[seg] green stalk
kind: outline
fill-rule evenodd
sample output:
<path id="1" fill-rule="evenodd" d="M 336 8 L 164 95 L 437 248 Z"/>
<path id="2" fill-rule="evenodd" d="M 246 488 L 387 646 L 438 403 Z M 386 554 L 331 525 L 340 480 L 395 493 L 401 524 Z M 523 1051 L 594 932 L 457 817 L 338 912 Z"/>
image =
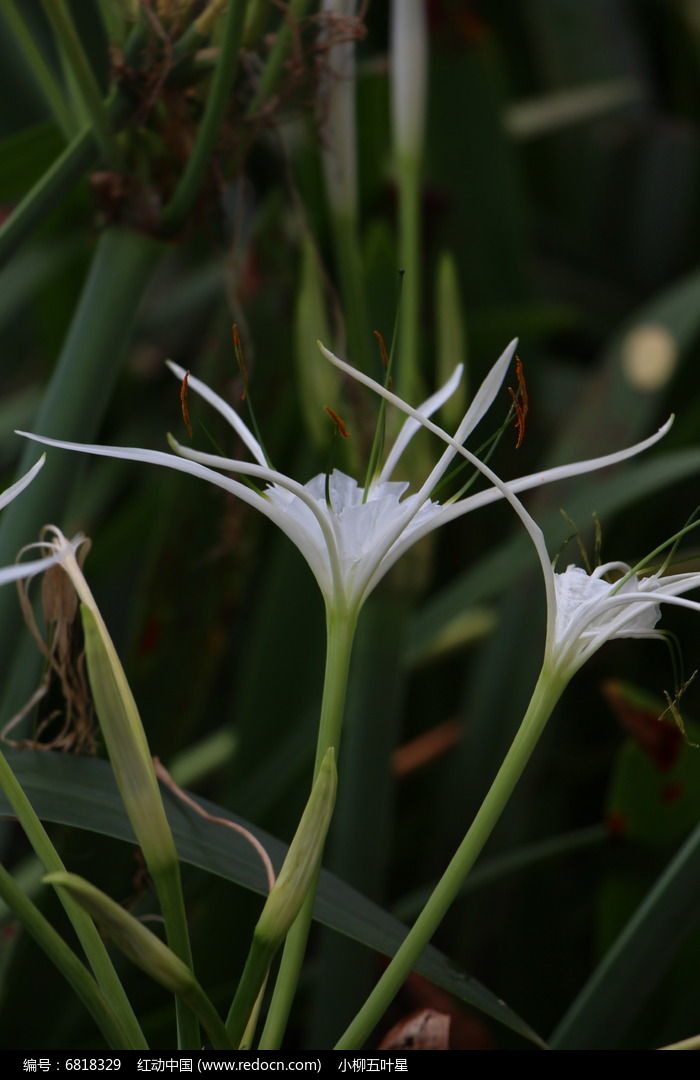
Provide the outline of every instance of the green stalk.
<path id="1" fill-rule="evenodd" d="M 368 597 L 356 639 L 347 699 L 343 753 L 343 784 L 339 793 L 325 863 L 328 870 L 368 898 L 382 903 L 390 855 L 395 778 L 391 767 L 391 755 L 397 743 L 400 707 L 407 675 L 401 664 L 410 603 L 407 591 L 389 587 Z M 325 927 L 318 928 L 314 957 L 314 986 L 304 1013 L 309 1046 L 331 1046 L 343 1029 L 346 1018 L 353 1015 L 373 987 L 376 977 L 376 957 L 358 943 Z"/>
<path id="2" fill-rule="evenodd" d="M 292 24 L 302 18 L 309 4 L 309 0 L 290 0 L 289 4 L 282 23 L 277 32 L 275 42 L 263 69 L 257 90 L 248 108 L 246 115 L 246 119 L 252 119 L 255 115 L 268 100 L 280 77 L 285 58 L 292 42 Z"/>
<path id="3" fill-rule="evenodd" d="M 254 1016 L 266 984 L 272 959 L 315 889 L 320 869 L 326 837 L 334 809 L 337 785 L 334 747 L 329 747 L 317 772 L 310 795 L 276 881 L 272 886 L 256 926 L 242 978 L 227 1018 L 226 1027 L 233 1045 L 239 1047 L 246 1037 L 251 1038 L 254 1031 Z"/>
<path id="4" fill-rule="evenodd" d="M 399 156 L 398 165 L 399 214 L 399 247 L 400 265 L 404 273 L 400 315 L 400 362 L 396 367 L 396 392 L 408 401 L 420 400 L 422 396 L 422 381 L 419 368 L 421 274 L 420 257 L 420 159 L 417 155 L 405 153 Z"/>
<path id="5" fill-rule="evenodd" d="M 238 64 L 238 57 L 244 28 L 247 0 L 229 0 L 220 51 L 205 109 L 197 134 L 196 140 L 182 177 L 170 202 L 163 211 L 160 224 L 163 235 L 170 235 L 181 228 L 196 198 L 229 102 Z"/>
<path id="6" fill-rule="evenodd" d="M 113 227 L 101 235 L 68 333 L 33 426 L 33 431 L 68 440 L 93 441 L 99 428 L 130 339 L 139 301 L 165 246 L 141 234 Z M 59 520 L 75 483 L 77 464 L 72 454 L 51 454 L 31 489 L 5 509 L 0 524 L 0 565 L 10 564 L 22 546 L 35 539 L 45 522 Z M 8 662 L 19 638 L 19 611 L 11 589 L 0 591 L 0 655 Z M 31 660 L 12 693 L 4 714 L 11 715 L 31 695 L 40 658 L 35 648 L 36 660 L 32 671 Z M 20 474 L 26 471 L 37 458 L 36 448 L 27 442 L 20 463 Z"/>
<path id="7" fill-rule="evenodd" d="M 29 30 L 17 9 L 14 0 L 4 0 L 3 15 L 8 24 L 31 72 L 57 124 L 68 142 L 75 136 L 77 126 L 65 103 L 63 91 L 37 45 L 35 38 Z"/>
<path id="8" fill-rule="evenodd" d="M 0 865 L 0 896 L 14 911 L 25 927 L 65 977 L 92 1016 L 110 1047 L 115 1050 L 144 1050 L 148 1048 L 142 1036 L 138 1042 L 134 1042 L 115 1014 L 108 994 L 102 992 L 79 959 L 39 910 L 24 894 L 4 868 Z"/>
<path id="9" fill-rule="evenodd" d="M 121 160 L 121 154 L 113 133 L 108 111 L 103 100 L 100 89 L 75 27 L 69 10 L 64 0 L 42 0 L 42 6 L 51 24 L 62 52 L 75 79 L 85 110 L 91 121 L 95 138 L 99 145 L 105 160 L 112 167 L 117 167 Z"/>
<path id="10" fill-rule="evenodd" d="M 334 747 L 336 756 L 339 749 L 350 661 L 357 622 L 357 612 L 334 612 L 326 609 L 327 647 L 323 694 L 314 768 L 314 782 L 317 777 L 322 763 L 329 749 Z M 277 1050 L 282 1041 L 299 979 L 312 919 L 318 871 L 302 908 L 287 937 L 266 1021 L 259 1044 L 260 1050 Z"/>
<path id="11" fill-rule="evenodd" d="M 0 227 L 0 268 L 4 266 L 36 227 L 51 211 L 59 205 L 62 198 L 94 162 L 98 155 L 98 148 L 93 138 L 91 129 L 86 129 L 72 139 L 65 149 L 22 199 Z"/>
<path id="12" fill-rule="evenodd" d="M 276 33 L 273 47 L 263 68 L 255 94 L 246 111 L 244 120 L 248 122 L 239 132 L 239 141 L 235 161 L 240 164 L 246 159 L 250 146 L 256 136 L 256 126 L 253 122 L 270 100 L 281 76 L 284 63 L 293 40 L 291 25 L 302 18 L 309 4 L 309 0 L 290 0 L 282 22 Z M 248 45 L 247 34 L 252 22 L 247 19 L 244 28 L 244 44 Z M 256 17 L 256 12 L 252 9 L 252 16 Z"/>
<path id="13" fill-rule="evenodd" d="M 364 289 L 365 281 L 358 237 L 356 213 L 332 211 L 332 227 L 335 253 L 347 338 L 348 357 L 353 364 L 364 371 L 369 370 L 369 344 L 370 340 L 366 298 Z"/>
<path id="14" fill-rule="evenodd" d="M 578 829 L 518 847 L 483 861 L 476 870 L 470 873 L 460 888 L 459 895 L 464 896 L 499 881 L 512 874 L 555 860 L 564 859 L 581 850 L 604 845 L 611 840 L 610 830 L 604 823 Z M 393 906 L 392 913 L 404 923 L 414 917 L 423 907 L 431 895 L 434 886 L 426 885 L 404 896 Z"/>
<path id="15" fill-rule="evenodd" d="M 147 1050 L 147 1043 L 102 939 L 92 920 L 72 898 L 59 892 L 60 899 L 84 950 L 101 991 L 110 1003 L 110 1010 L 124 1034 L 122 1047 Z M 35 852 L 47 872 L 65 871 L 65 866 L 4 756 L 0 752 L 0 785 Z M 62 961 L 65 954 L 47 949 L 53 960 L 73 985 L 70 964 L 66 967 Z M 24 920 L 16 904 L 5 898 Z M 34 905 L 22 894 L 26 905 Z M 78 961 L 64 943 L 73 960 Z M 75 989 L 85 1001 L 81 992 Z"/>
<path id="16" fill-rule="evenodd" d="M 543 668 L 524 717 L 505 758 L 472 824 L 423 910 L 367 1000 L 334 1048 L 347 1052 L 361 1046 L 379 1021 L 414 966 L 423 949 L 429 942 L 461 888 L 462 883 L 484 847 L 501 815 L 527 763 L 566 684 L 560 677 Z"/>
<path id="17" fill-rule="evenodd" d="M 261 990 L 265 985 L 277 947 L 276 943 L 261 938 L 254 933 L 246 961 L 226 1023 L 227 1034 L 233 1046 L 238 1049 L 245 1036 L 252 1015 L 260 995 Z"/>
<path id="18" fill-rule="evenodd" d="M 105 34 L 110 45 L 122 44 L 126 36 L 127 14 L 123 4 L 115 5 L 114 0 L 98 0 L 98 6 Z"/>

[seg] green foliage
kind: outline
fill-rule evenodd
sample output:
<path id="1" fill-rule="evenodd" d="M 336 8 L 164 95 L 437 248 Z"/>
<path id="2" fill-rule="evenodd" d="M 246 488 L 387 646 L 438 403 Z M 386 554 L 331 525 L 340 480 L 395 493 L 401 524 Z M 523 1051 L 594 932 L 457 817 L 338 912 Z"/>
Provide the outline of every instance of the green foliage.
<path id="1" fill-rule="evenodd" d="M 521 447 L 509 427 L 491 463 L 504 480 L 629 444 L 677 413 L 667 444 L 628 464 L 533 492 L 526 501 L 562 566 L 580 558 L 562 507 L 592 552 L 595 513 L 602 526 L 602 559 L 635 561 L 682 525 L 697 502 L 700 326 L 699 31 L 690 5 L 515 0 L 509 5 L 430 3 L 428 125 L 408 214 L 392 146 L 386 5 L 369 5 L 364 24 L 319 17 L 320 5 L 294 0 L 287 21 L 273 4 L 229 4 L 227 21 L 192 24 L 183 4 L 47 3 L 14 4 L 31 32 L 23 46 L 3 19 L 0 58 L 9 88 L 0 103 L 0 351 L 0 461 L 7 483 L 39 455 L 12 434 L 16 425 L 56 438 L 165 449 L 168 430 L 186 442 L 179 387 L 163 364 L 170 356 L 244 412 L 244 388 L 231 347 L 231 324 L 240 327 L 256 416 L 273 463 L 301 483 L 327 468 L 331 427 L 324 405 L 343 416 L 351 436 L 337 464 L 363 482 L 378 405 L 318 359 L 315 337 L 380 379 L 373 328 L 391 338 L 402 235 L 412 229 L 411 350 L 418 350 L 411 383 L 429 394 L 468 353 L 470 394 L 510 338 L 518 335 L 531 406 Z M 697 999 L 698 751 L 686 744 L 665 773 L 617 726 L 600 690 L 610 676 L 659 699 L 674 680 L 667 652 L 658 642 L 609 645 L 575 678 L 475 873 L 416 968 L 451 998 L 410 980 L 372 1038 L 418 1007 L 451 1012 L 454 1048 L 520 1049 L 552 1029 L 556 1049 L 646 1049 L 696 1033 L 687 1003 Z M 360 619 L 339 761 L 339 796 L 314 913 L 319 923 L 284 1045 L 303 1048 L 346 1027 L 405 931 L 390 910 L 416 913 L 427 883 L 438 879 L 491 783 L 529 699 L 542 653 L 544 600 L 531 546 L 503 504 L 457 521 L 401 558 Z M 35 483 L 0 516 L 0 566 L 8 565 L 46 522 L 92 537 L 87 573 L 133 690 L 152 750 L 192 787 L 207 812 L 250 823 L 278 866 L 308 797 L 323 680 L 324 616 L 311 574 L 291 544 L 238 500 L 188 477 L 55 451 Z M 153 892 L 134 867 L 129 824 L 106 763 L 52 750 L 66 715 L 58 677 L 25 628 L 12 586 L 0 592 L 0 723 L 10 740 L 50 749 L 8 749 L 8 758 L 68 869 L 148 916 L 158 908 Z M 266 886 L 257 856 L 238 835 L 199 818 L 168 792 L 164 797 L 180 858 L 198 979 L 222 1016 L 233 996 Z M 78 990 L 94 1017 L 72 999 L 35 946 L 19 933 L 0 965 L 0 1040 L 8 1049 L 93 1047 L 104 1004 L 76 967 Z M 322 165 L 327 86 L 338 36 L 356 41 L 357 204 L 349 218 L 335 219 Z M 120 974 L 150 1044 L 173 1049 L 176 1031 L 162 989 L 126 965 Z M 45 942 L 76 942 L 59 905 L 29 872 L 26 914 Z M 246 457 L 239 439 L 189 395 L 194 448 Z M 31 595 L 56 666 L 80 664 L 83 634 L 43 615 L 38 583 Z M 8 821 L 0 824 L 1 858 L 15 878 L 30 854 L 24 836 Z M 695 613 L 666 614 L 692 671 Z M 421 432 L 404 479 L 414 482 L 437 445 Z M 700 679 L 681 702 L 691 742 L 700 712 Z M 504 389 L 472 450 L 505 418 L 511 400 Z M 625 823 L 620 835 L 601 842 L 604 815 Z M 459 416 L 454 400 L 438 417 L 453 430 Z M 697 568 L 699 549 L 690 547 L 679 570 Z"/>

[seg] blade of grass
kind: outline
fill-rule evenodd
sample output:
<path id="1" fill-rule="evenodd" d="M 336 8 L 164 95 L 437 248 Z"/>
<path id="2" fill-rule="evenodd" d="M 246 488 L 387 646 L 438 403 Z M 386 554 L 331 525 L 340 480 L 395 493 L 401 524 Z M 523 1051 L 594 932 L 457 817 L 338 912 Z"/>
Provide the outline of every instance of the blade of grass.
<path id="1" fill-rule="evenodd" d="M 70 898 L 61 897 L 64 907 L 87 957 L 98 984 L 111 1003 L 111 1007 L 128 1039 L 128 1045 L 134 1048 L 147 1049 L 147 1043 L 104 944 L 91 919 Z M 0 753 L 0 788 L 25 832 L 36 854 L 48 872 L 65 870 L 62 861 L 21 785 L 17 780 L 4 755 Z M 13 909 L 17 911 L 17 905 L 13 904 Z"/>
<path id="2" fill-rule="evenodd" d="M 34 78 L 57 124 L 68 142 L 77 134 L 77 125 L 65 103 L 63 91 L 54 74 L 37 45 L 35 37 L 28 28 L 17 7 L 14 0 L 5 0 L 3 7 L 3 15 L 8 24 Z"/>
<path id="3" fill-rule="evenodd" d="M 671 962 L 677 950 L 697 923 L 700 915 L 697 899 L 700 888 L 700 826 L 697 826 L 676 854 L 571 1005 L 553 1033 L 551 1043 L 553 1049 L 613 1049 Z"/>
<path id="4" fill-rule="evenodd" d="M 33 424 L 34 430 L 59 437 L 88 440 L 95 437 L 128 345 L 140 298 L 164 249 L 161 244 L 144 235 L 114 227 L 101 236 L 61 353 Z M 76 479 L 75 462 L 63 455 L 51 455 L 31 491 L 7 508 L 0 524 L 0 562 L 10 564 L 21 547 L 32 540 L 47 521 L 58 520 Z M 17 603 L 10 590 L 0 593 L 0 653 L 8 664 L 19 638 Z M 32 693 L 37 667 L 23 664 L 24 674 L 11 692 L 12 672 L 5 687 L 11 700 L 6 704 L 3 715 L 12 715 Z M 26 446 L 19 466 L 24 473 L 36 458 L 36 450 Z"/>
<path id="5" fill-rule="evenodd" d="M 118 1050 L 147 1049 L 145 1041 L 134 1043 L 114 1012 L 108 998 L 99 988 L 79 959 L 39 910 L 24 894 L 4 868 L 0 865 L 0 896 L 15 913 L 30 933 L 65 977 L 92 1016 L 111 1048 Z"/>
<path id="6" fill-rule="evenodd" d="M 115 139 L 109 114 L 93 71 L 77 32 L 69 9 L 63 0 L 42 0 L 42 5 L 54 31 L 57 41 L 70 69 L 73 74 L 87 114 L 90 118 L 95 138 L 99 145 L 105 161 L 113 168 L 118 166 L 121 160 L 121 152 Z"/>

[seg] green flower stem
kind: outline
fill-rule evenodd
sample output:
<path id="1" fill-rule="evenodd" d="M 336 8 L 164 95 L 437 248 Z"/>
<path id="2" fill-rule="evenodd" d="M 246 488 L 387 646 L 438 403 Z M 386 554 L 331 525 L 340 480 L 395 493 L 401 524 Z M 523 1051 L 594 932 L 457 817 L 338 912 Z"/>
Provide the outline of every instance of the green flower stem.
<path id="1" fill-rule="evenodd" d="M 148 1048 L 142 1036 L 136 1041 L 130 1036 L 117 1015 L 108 994 L 100 989 L 80 960 L 34 904 L 24 894 L 4 868 L 0 865 L 0 896 L 15 913 L 30 933 L 65 977 L 92 1016 L 111 1048 L 117 1050 L 144 1050 Z"/>
<path id="2" fill-rule="evenodd" d="M 246 15 L 247 0 L 229 0 L 219 56 L 205 108 L 194 145 L 183 175 L 170 202 L 163 211 L 160 224 L 163 235 L 170 235 L 181 228 L 196 198 L 229 102 L 238 64 L 238 58 Z"/>
<path id="3" fill-rule="evenodd" d="M 151 870 L 165 924 L 167 942 L 172 951 L 193 971 L 193 962 L 179 865 L 176 861 L 169 865 L 160 865 L 157 871 Z M 200 1045 L 199 1021 L 190 1003 L 177 998 L 176 1007 L 179 1048 L 183 1050 L 197 1049 Z"/>
<path id="4" fill-rule="evenodd" d="M 327 647 L 323 694 L 314 769 L 314 781 L 327 752 L 332 746 L 338 755 L 350 662 L 357 622 L 357 612 L 336 612 L 327 610 Z M 266 1021 L 259 1044 L 260 1050 L 275 1050 L 281 1045 L 298 982 L 312 919 L 318 871 L 304 904 L 287 937 Z"/>
<path id="5" fill-rule="evenodd" d="M 147 1050 L 147 1043 L 102 939 L 92 920 L 74 900 L 60 891 L 59 897 L 85 952 L 100 989 L 110 1003 L 110 1010 L 125 1035 L 121 1044 L 125 1048 Z M 47 833 L 4 756 L 0 752 L 0 784 L 34 850 L 47 872 L 65 871 L 65 867 Z M 74 986 L 71 964 L 78 960 L 63 942 L 64 947 L 74 960 L 67 966 L 63 964 L 64 953 L 51 947 L 49 955 Z M 24 919 L 16 903 L 3 894 L 8 903 Z M 25 905 L 35 906 L 22 893 Z"/>
<path id="6" fill-rule="evenodd" d="M 75 27 L 69 10 L 64 0 L 42 0 L 42 6 L 50 22 L 81 96 L 81 101 L 92 124 L 94 136 L 100 147 L 106 163 L 113 167 L 119 166 L 121 154 L 113 133 L 109 113 L 104 103 L 100 89 Z"/>
<path id="7" fill-rule="evenodd" d="M 265 986 L 269 971 L 277 946 L 268 939 L 264 940 L 255 932 L 242 974 L 226 1023 L 227 1034 L 233 1046 L 238 1049 L 245 1037 L 250 1020 L 260 996 L 261 989 Z"/>
<path id="8" fill-rule="evenodd" d="M 33 424 L 33 431 L 65 439 L 94 442 L 128 345 L 139 302 L 155 266 L 165 248 L 147 236 L 119 228 L 111 228 L 101 236 L 61 353 Z M 0 524 L 0 566 L 11 563 L 22 546 L 35 539 L 46 521 L 59 521 L 79 471 L 74 455 L 52 453 L 31 489 L 4 510 Z M 0 591 L 0 654 L 8 664 L 18 641 L 19 612 L 12 589 Z M 9 694 L 13 674 L 6 684 L 10 699 L 3 712 L 10 716 L 28 699 L 35 685 L 40 655 L 32 645 L 32 653 L 24 657 L 22 672 Z M 37 448 L 27 442 L 20 464 L 20 475 L 37 459 Z"/>
<path id="9" fill-rule="evenodd" d="M 608 825 L 600 824 L 578 829 L 518 847 L 489 859 L 484 859 L 477 870 L 470 873 L 460 888 L 459 895 L 464 896 L 501 880 L 505 877 L 556 859 L 564 859 L 579 851 L 605 845 L 610 842 L 611 834 Z M 404 922 L 415 917 L 429 899 L 434 885 L 426 885 L 404 896 L 394 906 L 391 913 Z"/>
<path id="10" fill-rule="evenodd" d="M 339 794 L 325 861 L 326 868 L 346 883 L 380 904 L 384 896 L 391 846 L 395 780 L 390 760 L 397 743 L 400 709 L 407 676 L 402 664 L 411 605 L 409 592 L 386 582 L 383 590 L 368 597 L 356 638 L 347 698 L 343 750 L 343 784 Z M 312 1046 L 330 1046 L 376 982 L 376 957 L 369 949 L 359 949 L 356 942 L 323 926 L 317 931 L 314 955 L 314 985 L 305 1010 L 308 1043 Z"/>
<path id="11" fill-rule="evenodd" d="M 338 212 L 333 214 L 332 223 L 335 254 L 347 335 L 347 344 L 348 356 L 354 366 L 366 371 L 370 369 L 370 340 L 366 298 L 364 287 L 365 279 L 359 245 L 356 213 Z"/>
<path id="12" fill-rule="evenodd" d="M 35 37 L 28 29 L 13 0 L 5 0 L 3 7 L 3 16 L 10 26 L 12 33 L 37 84 L 57 124 L 67 141 L 71 140 L 76 133 L 77 125 L 65 103 L 63 91 L 36 43 Z"/>
<path id="13" fill-rule="evenodd" d="M 412 154 L 402 154 L 398 162 L 399 214 L 399 245 L 400 267 L 404 271 L 400 317 L 400 362 L 396 366 L 396 392 L 407 400 L 420 400 L 422 396 L 422 381 L 419 368 L 419 355 L 421 279 L 420 226 L 420 181 L 421 169 L 419 156 Z"/>
<path id="14" fill-rule="evenodd" d="M 563 678 L 543 668 L 521 725 L 488 792 L 467 833 L 423 910 L 367 1000 L 334 1048 L 346 1052 L 359 1048 L 367 1038 L 412 970 L 419 956 L 434 934 L 459 891 L 463 881 L 481 852 L 500 817 L 545 727 L 551 713 L 566 684 Z"/>
<path id="15" fill-rule="evenodd" d="M 334 748 L 330 746 L 319 768 L 308 800 L 277 878 L 273 883 L 257 923 L 242 979 L 229 1012 L 226 1026 L 233 1044 L 238 1047 L 249 1031 L 251 1021 L 265 986 L 272 960 L 316 886 L 327 833 L 333 813 L 337 788 L 337 774 Z"/>
<path id="16" fill-rule="evenodd" d="M 275 42 L 263 69 L 257 90 L 248 108 L 246 118 L 251 120 L 255 115 L 269 99 L 279 80 L 285 59 L 292 42 L 292 28 L 294 23 L 302 18 L 309 5 L 309 0 L 290 0 L 289 4 L 282 23 L 277 32 Z"/>

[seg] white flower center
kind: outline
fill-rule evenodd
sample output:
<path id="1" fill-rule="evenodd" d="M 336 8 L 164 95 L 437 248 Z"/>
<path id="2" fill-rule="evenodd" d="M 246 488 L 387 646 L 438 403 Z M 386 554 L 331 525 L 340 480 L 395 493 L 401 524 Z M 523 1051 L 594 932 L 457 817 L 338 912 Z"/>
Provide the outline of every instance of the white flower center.
<path id="1" fill-rule="evenodd" d="M 407 482 L 376 482 L 370 488 L 365 502 L 363 489 L 356 480 L 334 469 L 327 481 L 325 473 L 315 476 L 305 486 L 322 513 L 328 517 L 337 538 L 343 574 L 348 575 L 358 563 L 370 560 L 377 566 L 399 537 L 395 535 L 401 522 L 415 505 L 416 495 L 402 498 L 409 486 Z M 270 485 L 265 493 L 278 507 L 294 518 L 312 540 L 317 548 L 327 550 L 317 519 L 309 508 L 298 497 L 276 485 Z M 440 511 L 440 505 L 427 500 L 399 532 L 402 540 Z M 327 487 L 330 501 L 330 507 L 327 502 Z"/>
<path id="2" fill-rule="evenodd" d="M 563 573 L 554 575 L 556 599 L 556 642 L 562 644 L 571 632 L 578 638 L 589 638 L 609 628 L 611 638 L 635 636 L 653 630 L 660 617 L 659 605 L 644 598 L 644 583 L 634 575 L 619 588 L 600 577 L 589 575 L 584 569 L 571 565 Z M 615 594 L 626 597 L 632 594 L 639 597 L 639 603 L 605 603 Z"/>

